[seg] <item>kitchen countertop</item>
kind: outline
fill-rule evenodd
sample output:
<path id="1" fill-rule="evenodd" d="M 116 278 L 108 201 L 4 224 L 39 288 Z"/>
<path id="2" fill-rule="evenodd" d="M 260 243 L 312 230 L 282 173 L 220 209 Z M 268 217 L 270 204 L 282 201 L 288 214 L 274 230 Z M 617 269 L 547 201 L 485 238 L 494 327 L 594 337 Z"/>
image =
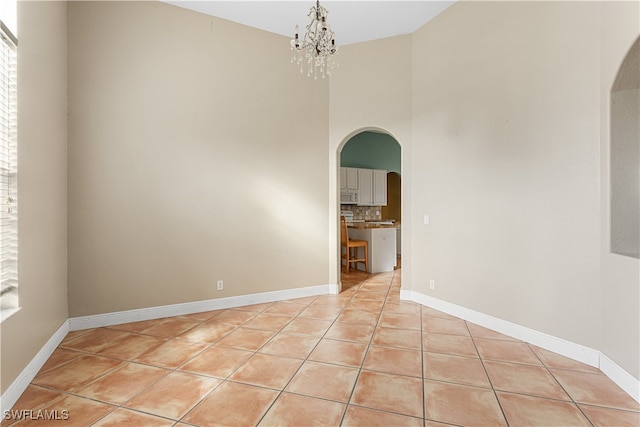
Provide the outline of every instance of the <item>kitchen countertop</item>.
<path id="1" fill-rule="evenodd" d="M 389 228 L 397 228 L 397 224 L 384 221 L 369 221 L 365 222 L 348 222 L 347 225 L 348 228 L 357 229 L 366 229 Z"/>

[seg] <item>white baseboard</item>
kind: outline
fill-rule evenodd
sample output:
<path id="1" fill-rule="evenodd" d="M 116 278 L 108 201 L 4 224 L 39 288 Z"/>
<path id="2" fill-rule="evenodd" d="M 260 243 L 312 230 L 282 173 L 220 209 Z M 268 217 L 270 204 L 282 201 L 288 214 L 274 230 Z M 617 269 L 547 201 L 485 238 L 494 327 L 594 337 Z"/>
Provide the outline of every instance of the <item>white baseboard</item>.
<path id="1" fill-rule="evenodd" d="M 337 285 L 323 285 L 267 292 L 238 296 L 168 305 L 86 316 L 69 318 L 69 327 L 71 331 L 108 326 L 119 324 L 203 312 L 284 300 L 333 293 L 337 293 Z"/>
<path id="2" fill-rule="evenodd" d="M 177 304 L 80 317 L 67 319 L 40 350 L 37 354 L 0 397 L 0 414 L 12 408 L 47 360 L 69 332 L 77 330 L 107 326 L 123 323 L 215 310 L 312 296 L 338 293 L 339 286 L 334 284 L 307 287 L 239 296 Z"/>
<path id="3" fill-rule="evenodd" d="M 5 411 L 10 410 L 24 392 L 33 379 L 55 350 L 65 337 L 69 331 L 69 320 L 65 321 L 38 352 L 36 355 L 23 370 L 2 395 L 0 399 L 0 411 L 4 416 Z"/>
<path id="4" fill-rule="evenodd" d="M 64 322 L 2 395 L 0 399 L 0 409 L 1 413 L 12 408 L 38 372 L 69 331 L 84 329 L 200 312 L 326 294 L 337 294 L 339 287 L 334 284 L 323 285 L 194 302 L 72 318 Z M 596 350 L 494 317 L 412 291 L 401 290 L 401 299 L 410 300 L 532 344 L 601 369 L 603 373 L 611 379 L 635 400 L 640 402 L 640 381 L 627 372 L 605 355 Z"/>
<path id="5" fill-rule="evenodd" d="M 413 291 L 401 291 L 400 299 L 407 299 L 435 309 L 514 338 L 524 341 L 589 365 L 595 367 L 599 367 L 599 351 L 519 325 L 476 311 Z"/>
<path id="6" fill-rule="evenodd" d="M 624 369 L 618 365 L 605 355 L 601 353 L 600 358 L 600 370 L 606 375 L 628 394 L 638 402 L 640 403 L 640 381 L 634 377 Z"/>
<path id="7" fill-rule="evenodd" d="M 600 369 L 606 375 L 611 379 L 635 400 L 640 402 L 640 381 L 627 372 L 606 356 L 599 351 L 579 344 L 519 325 L 479 312 L 454 304 L 410 290 L 401 290 L 400 295 L 401 300 L 409 300 L 437 310 L 531 344 Z"/>

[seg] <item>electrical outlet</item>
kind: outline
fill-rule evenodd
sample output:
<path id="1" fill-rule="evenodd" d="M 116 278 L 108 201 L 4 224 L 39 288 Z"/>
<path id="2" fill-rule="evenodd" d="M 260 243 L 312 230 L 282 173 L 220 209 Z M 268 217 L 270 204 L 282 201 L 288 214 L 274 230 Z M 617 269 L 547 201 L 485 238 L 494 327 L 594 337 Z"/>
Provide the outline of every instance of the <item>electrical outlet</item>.
<path id="1" fill-rule="evenodd" d="M 435 289 L 435 280 L 431 279 L 429 282 L 429 286 L 431 290 Z"/>
<path id="2" fill-rule="evenodd" d="M 217 283 L 217 290 L 219 291 L 223 290 L 224 287 L 223 280 L 218 280 Z"/>
<path id="3" fill-rule="evenodd" d="M 429 224 L 429 215 L 424 215 L 423 220 L 424 224 L 427 225 Z"/>

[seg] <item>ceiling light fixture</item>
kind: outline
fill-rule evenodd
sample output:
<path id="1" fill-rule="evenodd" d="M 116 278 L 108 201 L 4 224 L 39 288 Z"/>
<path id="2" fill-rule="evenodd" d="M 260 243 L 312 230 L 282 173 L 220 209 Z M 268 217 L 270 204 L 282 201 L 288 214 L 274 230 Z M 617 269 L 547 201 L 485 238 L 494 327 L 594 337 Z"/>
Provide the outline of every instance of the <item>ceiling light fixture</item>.
<path id="1" fill-rule="evenodd" d="M 331 71 L 336 65 L 333 59 L 333 55 L 337 52 L 337 47 L 335 43 L 335 35 L 327 22 L 328 11 L 319 4 L 319 0 L 317 0 L 315 7 L 311 7 L 310 11 L 308 15 L 311 20 L 306 27 L 306 33 L 301 41 L 299 37 L 299 28 L 296 24 L 295 31 L 295 35 L 291 42 L 292 57 L 291 62 L 296 63 L 300 66 L 300 72 L 304 72 L 305 63 L 307 68 L 307 77 L 312 75 L 317 79 L 319 73 L 324 78 L 331 75 Z"/>

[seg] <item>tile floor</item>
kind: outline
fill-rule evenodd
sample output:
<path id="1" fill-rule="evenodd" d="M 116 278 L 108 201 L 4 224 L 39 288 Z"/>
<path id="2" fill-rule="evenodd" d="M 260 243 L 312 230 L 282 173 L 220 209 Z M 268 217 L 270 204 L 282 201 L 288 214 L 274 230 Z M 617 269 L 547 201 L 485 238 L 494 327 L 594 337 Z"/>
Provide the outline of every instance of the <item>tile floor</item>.
<path id="1" fill-rule="evenodd" d="M 42 410 L 42 414 L 70 415 L 67 421 L 25 420 L 15 422 L 4 420 L 2 426 L 52 425 L 63 426 L 214 426 L 219 425 L 340 426 L 437 426 L 444 425 L 533 426 L 639 426 L 640 406 L 598 370 L 420 305 L 399 300 L 400 270 L 371 276 L 358 272 L 343 278 L 344 290 L 339 296 L 326 295 L 72 332 L 66 337 L 16 404 L 15 410 Z"/>

